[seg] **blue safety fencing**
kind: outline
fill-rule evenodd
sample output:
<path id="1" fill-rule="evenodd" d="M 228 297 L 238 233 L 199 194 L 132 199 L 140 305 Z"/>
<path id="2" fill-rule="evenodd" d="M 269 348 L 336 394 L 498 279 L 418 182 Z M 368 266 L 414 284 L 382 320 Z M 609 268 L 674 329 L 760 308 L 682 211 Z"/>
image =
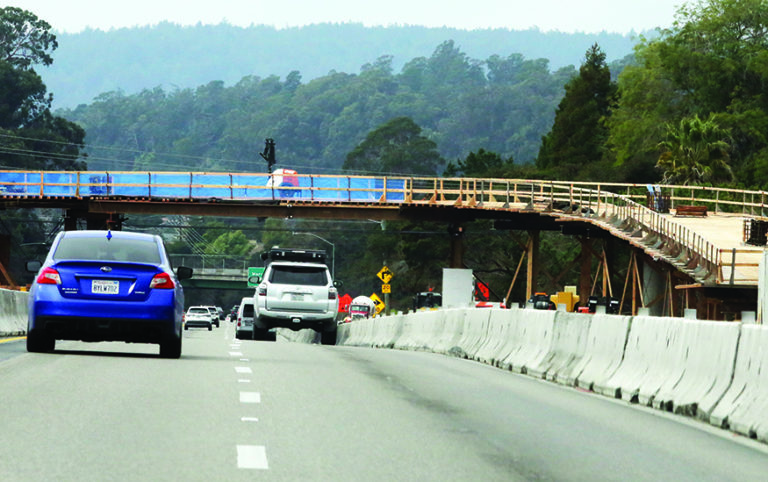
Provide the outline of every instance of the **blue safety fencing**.
<path id="1" fill-rule="evenodd" d="M 25 197 L 30 196 L 75 197 L 131 197 L 177 199 L 267 200 L 292 199 L 309 201 L 388 202 L 401 202 L 405 200 L 406 180 L 375 177 L 319 176 L 292 174 L 270 174 L 155 172 L 114 172 L 98 171 L 76 172 L 28 172 L 0 171 L 0 195 Z"/>

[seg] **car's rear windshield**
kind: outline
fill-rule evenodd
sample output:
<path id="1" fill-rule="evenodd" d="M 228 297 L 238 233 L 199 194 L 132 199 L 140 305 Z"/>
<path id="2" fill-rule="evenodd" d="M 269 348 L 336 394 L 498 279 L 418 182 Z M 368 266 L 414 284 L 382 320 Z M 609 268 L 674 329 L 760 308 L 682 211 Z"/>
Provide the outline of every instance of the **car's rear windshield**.
<path id="1" fill-rule="evenodd" d="M 60 242 L 53 256 L 57 260 L 87 260 L 110 261 L 123 261 L 156 264 L 161 262 L 158 246 L 154 241 L 137 239 L 124 239 L 100 237 L 96 238 L 82 237 L 63 237 Z"/>
<path id="2" fill-rule="evenodd" d="M 244 305 L 243 306 L 243 312 L 242 316 L 245 317 L 253 317 L 254 313 L 254 306 L 251 304 L 246 304 Z"/>
<path id="3" fill-rule="evenodd" d="M 187 311 L 190 313 L 207 314 L 209 314 L 208 310 L 204 308 L 191 308 Z"/>
<path id="4" fill-rule="evenodd" d="M 272 283 L 281 284 L 309 285 L 312 286 L 322 286 L 326 285 L 328 281 L 327 276 L 327 270 L 322 267 L 300 266 L 273 266 L 269 281 Z"/>

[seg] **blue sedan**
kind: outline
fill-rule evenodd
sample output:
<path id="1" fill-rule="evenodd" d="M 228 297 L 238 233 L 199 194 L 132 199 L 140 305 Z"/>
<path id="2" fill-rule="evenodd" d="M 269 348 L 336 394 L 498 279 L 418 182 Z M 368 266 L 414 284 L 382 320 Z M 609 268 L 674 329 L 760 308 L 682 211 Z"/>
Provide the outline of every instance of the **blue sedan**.
<path id="1" fill-rule="evenodd" d="M 160 345 L 160 357 L 179 358 L 181 354 L 184 295 L 180 280 L 192 277 L 191 268 L 181 267 L 174 273 L 161 238 L 155 235 L 117 231 L 64 231 L 57 235 L 44 262 L 27 262 L 27 269 L 38 273 L 30 291 L 27 340 L 27 351 L 32 352 L 54 351 L 56 340 L 107 341 L 120 341 L 136 343 L 156 343 Z"/>

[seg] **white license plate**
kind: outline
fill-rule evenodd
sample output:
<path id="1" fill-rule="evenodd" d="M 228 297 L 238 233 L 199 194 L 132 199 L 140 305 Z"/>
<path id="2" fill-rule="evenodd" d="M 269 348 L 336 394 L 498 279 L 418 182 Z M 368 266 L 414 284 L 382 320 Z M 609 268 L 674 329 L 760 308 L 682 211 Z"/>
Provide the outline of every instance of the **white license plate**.
<path id="1" fill-rule="evenodd" d="M 119 294 L 119 282 L 112 280 L 92 280 L 92 292 L 99 294 Z"/>
<path id="2" fill-rule="evenodd" d="M 304 295 L 300 294 L 291 294 L 291 300 L 294 301 L 303 301 L 304 299 Z"/>

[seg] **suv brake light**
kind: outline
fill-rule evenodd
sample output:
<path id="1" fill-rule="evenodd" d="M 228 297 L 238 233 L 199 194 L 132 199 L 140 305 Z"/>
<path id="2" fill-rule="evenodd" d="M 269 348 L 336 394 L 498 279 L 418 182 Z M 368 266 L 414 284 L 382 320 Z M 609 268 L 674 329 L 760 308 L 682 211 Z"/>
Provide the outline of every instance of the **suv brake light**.
<path id="1" fill-rule="evenodd" d="M 35 281 L 39 284 L 50 284 L 61 285 L 61 280 L 60 275 L 56 269 L 50 267 L 46 267 L 40 274 Z"/>
<path id="2" fill-rule="evenodd" d="M 259 286 L 257 291 L 259 296 L 266 296 L 267 294 L 267 290 L 266 286 Z"/>
<path id="3" fill-rule="evenodd" d="M 154 276 L 150 283 L 150 288 L 167 289 L 173 289 L 175 286 L 169 274 L 164 272 L 161 272 Z"/>
<path id="4" fill-rule="evenodd" d="M 337 299 L 337 291 L 334 289 L 329 289 L 328 295 L 328 299 L 330 300 L 334 300 Z"/>

